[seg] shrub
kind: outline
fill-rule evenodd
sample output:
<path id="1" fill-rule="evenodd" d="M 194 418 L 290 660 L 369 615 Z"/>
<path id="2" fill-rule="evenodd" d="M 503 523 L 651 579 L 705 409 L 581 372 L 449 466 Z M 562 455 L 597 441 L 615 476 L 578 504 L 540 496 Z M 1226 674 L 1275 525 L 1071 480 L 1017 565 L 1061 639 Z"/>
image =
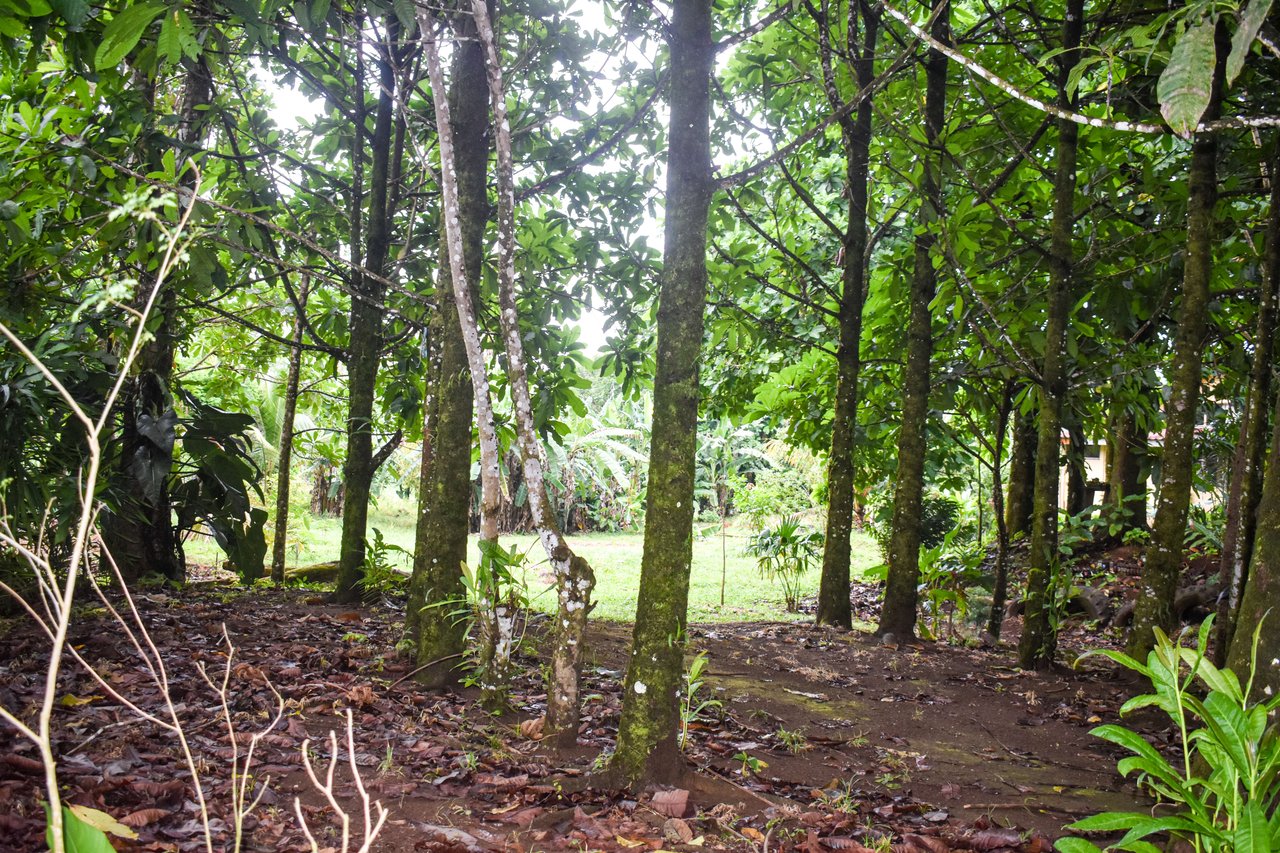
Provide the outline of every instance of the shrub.
<path id="1" fill-rule="evenodd" d="M 801 524 L 797 516 L 784 517 L 775 527 L 763 529 L 752 537 L 747 548 L 747 553 L 756 557 L 762 575 L 780 584 L 783 588 L 787 611 L 794 612 L 798 611 L 802 580 L 812 562 L 819 558 L 823 540 L 822 534 Z"/>
<path id="2" fill-rule="evenodd" d="M 946 537 L 956 526 L 961 516 L 962 508 L 960 501 L 954 498 L 936 493 L 927 493 L 923 496 L 921 511 L 921 549 L 930 549 L 941 545 Z M 873 506 L 869 530 L 879 546 L 883 560 L 887 561 L 891 531 L 893 507 L 891 498 L 885 498 Z"/>

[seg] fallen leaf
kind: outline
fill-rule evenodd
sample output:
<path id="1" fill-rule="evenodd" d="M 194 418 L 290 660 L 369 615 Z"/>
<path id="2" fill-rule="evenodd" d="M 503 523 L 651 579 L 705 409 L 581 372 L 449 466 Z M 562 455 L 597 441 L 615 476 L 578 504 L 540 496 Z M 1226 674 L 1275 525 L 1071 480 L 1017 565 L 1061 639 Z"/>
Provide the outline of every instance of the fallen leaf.
<path id="1" fill-rule="evenodd" d="M 747 826 L 740 829 L 741 834 L 754 841 L 763 843 L 765 840 L 765 835 L 758 830 L 749 826 Z"/>
<path id="2" fill-rule="evenodd" d="M 632 849 L 646 846 L 647 842 L 640 839 L 632 839 L 619 835 L 615 835 L 615 841 L 623 847 L 625 848 Z"/>
<path id="3" fill-rule="evenodd" d="M 144 826 L 166 817 L 170 813 L 166 810 L 157 808 L 145 808 L 133 812 L 121 818 L 120 823 L 130 827 L 136 828 Z"/>
<path id="4" fill-rule="evenodd" d="M 687 844 L 693 840 L 694 834 L 687 822 L 679 818 L 668 818 L 664 823 L 663 828 L 664 838 L 668 841 Z"/>
<path id="5" fill-rule="evenodd" d="M 522 736 L 528 739 L 537 740 L 542 737 L 546 722 L 546 717 L 542 716 L 538 718 L 522 721 L 519 728 Z"/>
<path id="6" fill-rule="evenodd" d="M 69 810 L 82 822 L 102 832 L 126 839 L 132 840 L 138 838 L 137 833 L 108 814 L 99 810 L 80 805 L 72 805 Z"/>
<path id="7" fill-rule="evenodd" d="M 679 788 L 659 791 L 654 794 L 650 804 L 653 810 L 668 817 L 678 818 L 683 817 L 686 813 L 688 805 L 689 791 Z"/>
<path id="8" fill-rule="evenodd" d="M 1005 847 L 1017 848 L 1021 846 L 1022 840 L 1020 833 L 1014 830 L 1004 829 L 995 829 L 978 832 L 968 839 L 970 847 L 978 851 L 990 851 Z"/>
<path id="9" fill-rule="evenodd" d="M 66 694 L 58 701 L 62 706 L 72 708 L 90 704 L 95 701 L 104 698 L 100 695 L 92 695 L 84 697 L 80 697 L 73 694 Z"/>

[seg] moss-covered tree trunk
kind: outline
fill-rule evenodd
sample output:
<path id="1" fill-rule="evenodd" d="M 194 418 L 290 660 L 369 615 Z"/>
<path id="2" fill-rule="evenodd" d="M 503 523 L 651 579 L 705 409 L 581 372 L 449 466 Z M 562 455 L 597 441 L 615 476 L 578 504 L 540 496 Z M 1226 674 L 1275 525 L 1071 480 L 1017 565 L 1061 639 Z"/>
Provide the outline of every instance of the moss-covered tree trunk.
<path id="1" fill-rule="evenodd" d="M 1078 142 L 1078 126 L 1071 121 L 1059 120 L 1050 253 L 1050 275 L 1044 351 L 1039 388 L 1039 411 L 1032 520 L 1023 631 L 1018 648 L 1019 664 L 1026 669 L 1050 664 L 1056 652 L 1056 632 L 1051 614 L 1053 590 L 1051 585 L 1058 569 L 1057 524 L 1062 409 L 1066 390 L 1066 342 L 1073 285 L 1073 230 Z M 1083 27 L 1083 0 L 1068 0 L 1062 28 L 1063 53 L 1058 58 L 1059 106 L 1070 107 L 1073 102 L 1067 91 L 1068 75 L 1077 62 Z"/>
<path id="2" fill-rule="evenodd" d="M 1166 425 L 1161 464 L 1161 477 L 1151 543 L 1144 562 L 1132 627 L 1126 646 L 1130 655 L 1144 661 L 1154 642 L 1154 627 L 1170 632 L 1176 627 L 1173 607 L 1180 579 L 1195 460 L 1195 435 L 1212 273 L 1213 232 L 1217 197 L 1217 139 L 1214 133 L 1198 133 L 1193 142 L 1188 184 L 1186 253 L 1177 328 L 1168 372 L 1169 392 L 1165 408 Z M 1224 17 L 1217 23 L 1218 63 L 1214 75 L 1210 105 L 1205 115 L 1208 121 L 1218 116 L 1229 38 Z"/>
<path id="3" fill-rule="evenodd" d="M 1227 509 L 1219 576 L 1224 580 L 1227 594 L 1221 598 L 1218 610 L 1216 651 L 1221 657 L 1231 645 L 1235 613 L 1242 597 L 1252 555 L 1259 502 L 1261 497 L 1267 433 L 1273 397 L 1272 374 L 1280 280 L 1280 138 L 1273 141 L 1274 152 L 1270 168 L 1271 192 L 1262 280 L 1259 285 L 1259 300 L 1249 383 L 1227 498 Z"/>
<path id="4" fill-rule="evenodd" d="M 846 164 L 846 183 L 849 196 L 848 214 L 843 243 L 842 291 L 838 312 L 837 380 L 833 414 L 833 430 L 828 463 L 828 511 L 816 619 L 817 623 L 851 628 L 850 583 L 851 538 L 854 510 L 854 461 L 861 335 L 866 263 L 869 162 L 873 109 L 870 96 L 860 103 L 855 118 L 841 122 Z M 856 46 L 853 8 L 862 7 L 863 40 L 855 61 L 856 78 L 859 89 L 870 86 L 873 79 L 878 17 L 863 5 L 850 0 L 850 46 Z M 834 110 L 843 106 L 832 79 L 828 86 L 828 98 Z M 829 39 L 824 37 L 824 71 L 831 68 Z M 819 24 L 828 32 L 826 21 Z"/>
<path id="5" fill-rule="evenodd" d="M 383 277 L 386 272 L 392 213 L 388 202 L 391 174 L 395 80 L 388 44 L 380 40 L 376 47 L 378 91 L 373 134 L 369 141 L 372 158 L 366 236 L 361 239 L 361 223 L 364 186 L 361 167 L 354 170 L 351 198 L 352 258 L 364 257 L 364 272 L 353 265 L 347 358 L 348 405 L 347 424 L 347 452 L 343 469 L 344 499 L 335 600 L 350 603 L 360 599 L 366 547 L 367 520 L 372 480 L 376 470 L 372 440 L 372 424 L 377 374 L 382 350 L 385 288 Z M 353 142 L 353 162 L 358 163 L 364 155 L 362 61 L 357 62 L 357 122 Z M 391 18 L 385 23 L 390 34 L 397 26 Z M 362 39 L 362 27 L 356 26 L 356 40 Z"/>
<path id="6" fill-rule="evenodd" d="M 465 594 L 461 568 L 466 559 L 470 519 L 473 395 L 465 343 L 455 301 L 442 227 L 440 270 L 433 327 L 438 354 L 430 403 L 434 418 L 431 431 L 432 451 L 420 497 L 406 630 L 416 649 L 419 683 L 428 688 L 442 688 L 457 681 L 456 659 L 464 649 L 463 625 L 449 614 Z M 485 189 L 489 153 L 489 102 L 483 53 L 470 15 L 458 15 L 452 22 L 455 33 L 450 79 L 449 100 L 462 248 L 468 282 L 479 282 L 483 241 L 489 206 Z"/>
<path id="7" fill-rule="evenodd" d="M 1086 448 L 1086 439 L 1078 416 L 1073 413 L 1067 417 L 1066 429 L 1068 438 L 1066 465 L 1067 471 L 1067 513 L 1071 516 L 1081 515 L 1091 503 L 1088 487 L 1087 465 L 1085 456 Z"/>
<path id="8" fill-rule="evenodd" d="M 925 61 L 926 88 L 924 126 L 928 149 L 921 157 L 923 165 L 916 229 L 914 267 L 910 291 L 906 362 L 903 377 L 903 402 L 897 449 L 897 467 L 888 555 L 888 575 L 877 635 L 902 640 L 914 639 L 917 611 L 921 522 L 930 386 L 930 365 L 933 347 L 931 304 L 935 296 L 937 275 L 932 254 L 936 243 L 941 196 L 941 157 L 937 151 L 945 119 L 947 57 L 932 48 Z M 950 0 L 935 0 L 932 36 L 941 43 L 950 41 Z"/>
<path id="9" fill-rule="evenodd" d="M 610 769 L 620 783 L 635 787 L 646 781 L 672 781 L 683 768 L 676 742 L 692 549 L 697 419 L 699 403 L 699 371 L 707 277 L 705 252 L 708 211 L 712 189 L 709 130 L 710 114 L 709 85 L 714 52 L 711 34 L 711 0 L 675 0 L 669 35 L 670 59 L 670 119 L 663 265 L 657 315 L 657 352 L 641 582 L 617 745 Z"/>
<path id="10" fill-rule="evenodd" d="M 1228 666 L 1244 680 L 1249 671 L 1255 634 L 1261 625 L 1253 687 L 1253 698 L 1275 697 L 1280 690 L 1280 630 L 1280 430 L 1274 430 L 1271 443 L 1270 458 L 1261 492 L 1252 553 L 1252 563 L 1236 615 L 1236 622 L 1227 657 Z M 1276 422 L 1280 424 L 1280 410 L 1276 414 Z"/>
<path id="11" fill-rule="evenodd" d="M 310 279 L 304 275 L 299 291 L 292 332 L 281 422 L 281 428 L 278 444 L 276 508 L 272 551 L 271 578 L 275 583 L 283 583 L 284 579 L 290 496 L 290 473 L 294 433 L 294 425 L 298 397 L 302 347 L 305 319 L 301 314 L 305 309 L 309 293 Z"/>
<path id="12" fill-rule="evenodd" d="M 1014 421 L 1005 513 L 1005 523 L 1010 539 L 1020 535 L 1025 536 L 1029 534 L 1033 509 L 1035 464 L 1037 443 L 1037 419 L 1034 411 L 1025 413 L 1020 410 L 1015 416 Z"/>

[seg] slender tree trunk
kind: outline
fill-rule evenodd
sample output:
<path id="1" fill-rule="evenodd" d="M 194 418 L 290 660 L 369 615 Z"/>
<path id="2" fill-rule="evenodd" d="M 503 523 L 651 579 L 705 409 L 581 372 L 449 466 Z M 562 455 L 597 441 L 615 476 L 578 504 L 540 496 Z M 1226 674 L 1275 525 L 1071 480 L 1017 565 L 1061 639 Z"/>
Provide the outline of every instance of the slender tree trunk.
<path id="1" fill-rule="evenodd" d="M 345 499 L 335 600 L 349 603 L 360 600 L 365 556 L 368 508 L 375 466 L 372 443 L 372 422 L 378 368 L 381 355 L 385 289 L 382 279 L 387 267 L 392 212 L 388 203 L 391 172 L 395 78 L 388 45 L 380 42 L 377 46 L 378 93 L 374 129 L 370 144 L 372 156 L 366 238 L 364 242 L 364 267 L 371 275 L 362 274 L 353 267 L 348 356 L 347 456 L 344 466 Z M 358 169 L 352 192 L 352 257 L 360 257 L 360 228 L 363 186 Z M 353 162 L 360 162 L 364 150 L 362 61 L 357 62 L 358 105 Z M 386 20 L 388 43 L 397 41 L 398 25 L 391 15 Z M 359 22 L 355 34 L 357 41 L 363 39 Z"/>
<path id="2" fill-rule="evenodd" d="M 993 445 L 992 474 L 993 480 L 992 487 L 993 511 L 997 537 L 997 549 L 993 585 L 991 610 L 988 618 L 987 633 L 998 642 L 1001 633 L 1008 588 L 1008 553 L 1009 535 L 1005 513 L 1002 477 L 1003 454 L 1010 414 L 1014 403 L 1015 387 L 1011 381 L 1005 388 L 997 416 L 997 422 Z"/>
<path id="3" fill-rule="evenodd" d="M 1231 476 L 1219 576 L 1224 579 L 1227 594 L 1221 598 L 1218 610 L 1216 652 L 1219 658 L 1225 656 L 1232 643 L 1234 617 L 1244 590 L 1253 549 L 1258 507 L 1261 496 L 1269 413 L 1273 396 L 1272 377 L 1280 283 L 1280 138 L 1279 134 L 1273 144 L 1275 150 L 1270 168 L 1271 193 L 1262 280 L 1259 285 L 1259 304 L 1249 385 Z"/>
<path id="4" fill-rule="evenodd" d="M 1050 275 L 1044 358 L 1041 374 L 1040 400 L 1034 485 L 1034 500 L 1023 630 L 1019 645 L 1019 664 L 1026 669 L 1051 664 L 1056 653 L 1056 628 L 1052 615 L 1054 592 L 1052 585 L 1058 569 L 1057 534 L 1060 438 L 1063 401 L 1067 390 L 1065 356 L 1073 282 L 1073 230 L 1078 142 L 1078 126 L 1071 121 L 1059 120 L 1051 241 Z M 1059 106 L 1070 107 L 1074 101 L 1066 92 L 1068 76 L 1077 62 L 1083 27 L 1083 0 L 1068 0 L 1062 31 L 1064 53 L 1059 57 Z"/>
<path id="5" fill-rule="evenodd" d="M 467 275 L 450 110 L 431 21 L 425 20 L 424 46 L 436 113 L 440 149 L 442 202 L 453 292 L 471 377 L 481 455 L 480 552 L 481 567 L 491 566 L 499 539 L 498 523 L 501 504 L 501 459 L 490 387 L 473 293 Z M 477 627 L 480 638 L 481 689 L 484 702 L 491 707 L 504 705 L 509 663 L 517 615 L 500 594 L 497 573 L 489 574 L 491 586 L 478 592 Z"/>
<path id="6" fill-rule="evenodd" d="M 676 742 L 691 559 L 699 393 L 699 370 L 707 278 L 705 253 L 708 212 L 713 187 L 710 156 L 710 78 L 714 53 L 711 31 L 711 0 L 675 0 L 670 34 L 670 120 L 663 266 L 657 317 L 657 352 L 645 532 L 640 590 L 617 745 L 610 769 L 621 782 L 635 787 L 646 781 L 673 781 L 683 766 Z"/>
<path id="7" fill-rule="evenodd" d="M 309 278 L 304 276 L 298 293 L 299 309 L 295 309 L 295 315 L 291 339 L 293 344 L 290 351 L 279 442 L 276 506 L 272 554 L 271 577 L 275 583 L 284 582 L 290 493 L 290 472 L 294 433 L 294 425 L 299 389 L 301 350 L 305 321 L 300 311 L 305 310 L 310 284 Z"/>
<path id="8" fill-rule="evenodd" d="M 1029 536 L 1033 511 L 1035 465 L 1037 445 L 1037 419 L 1035 413 L 1024 413 L 1019 411 L 1014 418 L 1013 443 L 1010 455 L 1010 467 L 1005 516 L 1006 529 L 1010 538 L 1020 535 Z"/>
<path id="9" fill-rule="evenodd" d="M 1188 184 L 1187 247 L 1178 324 L 1169 371 L 1170 387 L 1166 410 L 1166 427 L 1161 466 L 1161 478 L 1153 536 L 1145 559 L 1127 651 L 1132 656 L 1144 661 L 1153 644 L 1155 627 L 1171 633 L 1176 626 L 1173 605 L 1180 579 L 1195 460 L 1194 436 L 1201 382 L 1202 350 L 1206 334 L 1212 263 L 1214 212 L 1218 192 L 1216 172 L 1217 139 L 1214 133 L 1202 133 L 1194 138 Z M 1224 18 L 1217 26 L 1218 60 L 1206 121 L 1218 117 L 1228 44 Z"/>
<path id="10" fill-rule="evenodd" d="M 435 323 L 439 359 L 433 391 L 435 415 L 431 469 L 421 494 L 406 628 L 415 645 L 420 670 L 416 680 L 426 688 L 440 688 L 457 681 L 454 660 L 464 649 L 463 625 L 448 615 L 465 593 L 461 568 L 466 559 L 470 522 L 473 396 L 467 352 L 455 299 L 446 240 L 441 239 L 442 256 Z M 466 279 L 470 283 L 479 282 L 485 229 L 489 208 L 486 190 L 489 143 L 488 93 L 483 52 L 476 38 L 471 15 L 457 15 L 452 22 L 455 33 L 448 105 L 451 121 L 459 219 Z"/>
<path id="11" fill-rule="evenodd" d="M 1108 488 L 1106 517 L 1110 519 L 1123 519 L 1123 530 L 1146 527 L 1145 484 L 1142 477 L 1142 463 L 1147 442 L 1145 429 L 1139 427 L 1137 416 L 1127 401 L 1116 398 L 1108 447 Z"/>
<path id="12" fill-rule="evenodd" d="M 506 109 L 506 98 L 496 40 L 484 0 L 473 0 L 472 5 L 479 38 L 486 54 L 490 96 L 496 140 L 497 158 L 500 322 L 507 356 L 507 372 L 516 419 L 517 435 L 530 511 L 557 582 L 558 600 L 551 678 L 548 687 L 547 731 L 555 744 L 564 748 L 576 743 L 580 714 L 578 695 L 582 649 L 596 576 L 588 563 L 572 551 L 560 529 L 545 483 L 543 449 L 537 433 L 523 347 L 516 294 L 515 256 L 516 252 L 514 170 L 510 127 Z"/>
<path id="13" fill-rule="evenodd" d="M 931 48 L 926 63 L 925 136 L 929 150 L 922 156 L 923 170 L 907 333 L 907 348 L 901 423 L 897 448 L 898 460 L 888 558 L 888 574 L 883 606 L 876 635 L 904 641 L 915 637 L 918 596 L 920 533 L 930 389 L 930 364 L 933 346 L 931 303 L 935 295 L 937 274 L 932 256 L 941 201 L 941 157 L 936 155 L 945 118 L 947 62 L 945 55 Z M 950 0 L 935 0 L 932 36 L 942 43 L 950 41 Z"/>
<path id="14" fill-rule="evenodd" d="M 1072 413 L 1068 420 L 1068 448 L 1066 464 L 1068 493 L 1067 512 L 1069 516 L 1076 516 L 1084 512 L 1090 504 L 1088 488 L 1088 479 L 1085 458 L 1086 439 L 1078 417 Z"/>
<path id="15" fill-rule="evenodd" d="M 848 216 L 843 243 L 842 296 L 838 309 L 839 342 L 836 355 L 837 377 L 831 445 L 828 462 L 828 510 L 816 622 L 851 629 L 850 581 L 851 537 L 854 507 L 854 462 L 858 382 L 866 265 L 869 158 L 873 111 L 870 96 L 861 102 L 854 119 L 842 122 L 842 136 L 846 158 L 846 180 L 849 196 Z M 869 86 L 874 76 L 875 47 L 879 21 L 863 7 L 863 43 L 854 63 L 859 89 Z M 834 110 L 842 106 L 831 73 L 826 73 L 828 97 Z M 824 72 L 831 67 L 826 21 L 819 21 L 824 33 Z M 851 44 L 856 31 L 855 0 L 850 0 L 849 27 Z"/>
<path id="16" fill-rule="evenodd" d="M 1280 694 L 1280 665 L 1275 664 L 1280 657 L 1280 628 L 1276 625 L 1280 617 L 1280 430 L 1273 430 L 1270 458 L 1261 492 L 1251 566 L 1236 615 L 1236 622 L 1227 657 L 1228 665 L 1244 683 L 1250 672 L 1253 658 L 1255 633 L 1259 636 L 1251 695 L 1257 702 Z M 1280 424 L 1280 411 L 1276 412 L 1276 422 Z"/>

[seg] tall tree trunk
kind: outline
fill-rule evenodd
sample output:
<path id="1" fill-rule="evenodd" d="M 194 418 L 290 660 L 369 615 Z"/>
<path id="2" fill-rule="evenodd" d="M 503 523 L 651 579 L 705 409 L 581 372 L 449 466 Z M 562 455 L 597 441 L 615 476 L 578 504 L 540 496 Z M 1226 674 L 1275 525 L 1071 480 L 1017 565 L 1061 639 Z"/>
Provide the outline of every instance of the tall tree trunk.
<path id="1" fill-rule="evenodd" d="M 1016 386 L 1010 381 L 1005 388 L 998 412 L 993 445 L 992 478 L 993 511 L 997 536 L 997 549 L 992 592 L 991 610 L 988 618 L 987 633 L 998 642 L 1001 633 L 1008 588 L 1008 555 L 1009 535 L 1005 511 L 1002 478 L 1003 454 L 1010 415 L 1014 402 Z"/>
<path id="2" fill-rule="evenodd" d="M 433 388 L 434 420 L 430 466 L 421 494 L 406 626 L 407 635 L 414 641 L 420 671 L 416 679 L 426 688 L 440 688 L 458 681 L 454 660 L 464 649 L 463 626 L 448 615 L 454 603 L 465 595 L 461 567 L 467 558 L 467 541 L 470 525 L 473 393 L 465 343 L 455 298 L 446 239 L 441 239 L 442 261 L 436 298 L 437 313 L 433 323 L 439 353 Z M 455 33 L 448 104 L 451 121 L 459 221 L 467 282 L 479 282 L 485 228 L 489 207 L 486 191 L 489 115 L 484 56 L 470 15 L 458 15 L 451 20 Z"/>
<path id="3" fill-rule="evenodd" d="M 670 121 L 663 265 L 657 319 L 657 351 L 645 531 L 640 588 L 617 745 L 610 769 L 622 782 L 636 787 L 644 781 L 672 781 L 683 769 L 676 740 L 692 547 L 700 361 L 707 277 L 705 252 L 708 213 L 712 189 L 709 130 L 710 118 L 709 85 L 714 53 L 711 31 L 711 0 L 675 0 L 670 30 Z"/>
<path id="4" fill-rule="evenodd" d="M 1066 342 L 1073 285 L 1073 230 L 1078 142 L 1078 125 L 1065 119 L 1058 121 L 1057 167 L 1055 172 L 1053 215 L 1051 227 L 1050 275 L 1044 358 L 1041 372 L 1040 399 L 1034 489 L 1034 500 L 1023 630 L 1019 645 L 1019 664 L 1027 669 L 1051 663 L 1056 652 L 1056 631 L 1051 615 L 1054 593 L 1051 585 L 1058 569 L 1057 532 L 1060 438 L 1063 401 L 1067 390 L 1065 362 Z M 1067 93 L 1068 75 L 1077 62 L 1083 27 L 1083 0 L 1068 0 L 1062 30 L 1063 51 L 1058 60 L 1059 106 L 1070 107 L 1074 101 Z"/>
<path id="5" fill-rule="evenodd" d="M 877 636 L 914 639 L 917 613 L 921 520 L 930 390 L 930 364 L 933 347 L 931 303 L 935 295 L 937 274 L 932 256 L 941 202 L 941 158 L 937 153 L 945 116 L 947 57 L 932 48 L 926 60 L 925 136 L 928 148 L 922 157 L 923 165 L 908 326 L 902 416 L 897 448 L 898 459 L 888 557 L 888 576 Z M 950 41 L 950 0 L 935 0 L 932 36 L 941 43 Z"/>
<path id="6" fill-rule="evenodd" d="M 1030 533 L 1033 510 L 1035 465 L 1037 444 L 1036 414 L 1019 412 L 1014 417 L 1013 444 L 1010 454 L 1010 467 L 1006 507 L 1006 528 L 1010 538 Z"/>
<path id="7" fill-rule="evenodd" d="M 489 588 L 478 590 L 477 615 L 482 701 L 491 708 L 504 706 L 510 657 L 517 615 L 500 593 L 499 578 L 494 562 L 499 536 L 498 522 L 501 505 L 501 458 L 491 393 L 473 291 L 467 276 L 450 110 L 434 35 L 429 19 L 424 21 L 424 46 L 439 131 L 441 190 L 446 240 L 448 245 L 450 277 L 470 373 L 481 455 L 480 552 L 481 569 L 476 572 L 478 584 L 483 583 L 482 576 L 488 576 Z"/>
<path id="8" fill-rule="evenodd" d="M 294 433 L 294 425 L 299 388 L 301 349 L 305 323 L 302 313 L 305 309 L 310 285 L 309 277 L 303 276 L 298 296 L 298 306 L 295 310 L 284 399 L 284 408 L 278 446 L 276 511 L 275 515 L 271 571 L 271 579 L 278 584 L 284 581 L 290 493 L 290 472 Z"/>
<path id="9" fill-rule="evenodd" d="M 870 95 L 860 103 L 855 118 L 841 123 L 846 162 L 846 180 L 849 196 L 848 216 L 843 243 L 842 293 L 838 310 L 839 342 L 837 352 L 837 379 L 833 419 L 833 431 L 828 464 L 828 510 L 816 622 L 851 629 L 850 580 L 851 540 L 854 506 L 854 456 L 857 418 L 857 398 L 866 262 L 869 159 L 873 111 Z M 878 18 L 855 0 L 849 0 L 849 41 L 853 47 L 856 19 L 853 8 L 862 6 L 863 42 L 855 63 L 858 89 L 869 87 L 873 79 Z M 818 22 L 823 29 L 824 67 L 829 102 L 834 110 L 844 106 L 835 87 L 831 67 L 828 21 Z"/>
<path id="10" fill-rule="evenodd" d="M 514 171 L 510 126 L 506 109 L 506 98 L 496 40 L 484 0 L 473 0 L 472 7 L 480 41 L 486 52 L 489 88 L 496 140 L 497 159 L 500 321 L 507 357 L 507 372 L 517 427 L 517 437 L 531 515 L 557 581 L 558 601 L 551 677 L 547 689 L 547 730 L 556 746 L 569 747 L 576 743 L 580 718 L 579 683 L 582 649 L 596 576 L 588 563 L 573 552 L 559 528 L 544 478 L 545 462 L 534 419 L 517 304 L 515 258 L 516 249 Z"/>
<path id="11" fill-rule="evenodd" d="M 1280 617 L 1280 581 L 1280 430 L 1273 430 L 1270 457 L 1260 498 L 1251 566 L 1236 615 L 1236 622 L 1227 657 L 1228 665 L 1244 683 L 1250 671 L 1255 633 L 1259 634 L 1251 695 L 1257 701 L 1280 694 L 1280 665 L 1275 664 L 1280 657 L 1280 627 L 1276 624 Z M 1280 424 L 1280 411 L 1276 411 L 1276 422 Z"/>
<path id="12" fill-rule="evenodd" d="M 372 444 L 372 418 L 382 343 L 382 321 L 386 290 L 383 280 L 387 266 L 392 212 L 388 204 L 391 174 L 395 80 L 389 45 L 398 39 L 398 22 L 390 15 L 385 22 L 388 37 L 376 45 L 378 89 L 374 128 L 370 141 L 372 168 L 369 183 L 369 205 L 363 257 L 367 275 L 353 267 L 347 367 L 348 378 L 347 454 L 344 469 L 345 497 L 335 600 L 348 603 L 360 600 L 365 556 L 368 509 L 373 476 L 376 470 Z M 359 168 L 353 178 L 352 201 L 352 258 L 360 258 L 360 228 L 363 188 Z M 357 61 L 357 128 L 354 137 L 353 163 L 359 163 L 364 155 L 363 62 Z M 360 42 L 364 36 L 357 15 L 356 40 Z"/>
<path id="13" fill-rule="evenodd" d="M 1077 516 L 1086 510 L 1091 503 L 1088 488 L 1088 480 L 1085 456 L 1086 439 L 1078 416 L 1073 413 L 1067 418 L 1068 446 L 1066 463 L 1067 475 L 1067 515 Z"/>
<path id="14" fill-rule="evenodd" d="M 1221 598 L 1218 610 L 1216 653 L 1222 658 L 1232 643 L 1234 617 L 1244 590 L 1252 554 L 1262 483 L 1269 415 L 1273 396 L 1272 377 L 1280 280 L 1280 135 L 1276 136 L 1270 170 L 1271 187 L 1264 262 L 1259 290 L 1259 304 L 1249 384 L 1227 499 L 1227 509 L 1219 576 L 1224 579 L 1227 594 Z"/>
<path id="15" fill-rule="evenodd" d="M 1194 436 L 1201 382 L 1202 350 L 1206 334 L 1212 267 L 1214 213 L 1218 192 L 1216 172 L 1217 139 L 1214 133 L 1200 133 L 1194 139 L 1188 180 L 1187 243 L 1178 325 L 1169 371 L 1170 387 L 1166 410 L 1166 426 L 1161 465 L 1161 479 L 1152 539 L 1144 563 L 1132 628 L 1127 643 L 1128 654 L 1143 661 L 1154 644 L 1154 628 L 1170 632 L 1176 627 L 1173 606 L 1180 578 L 1195 459 Z M 1219 19 L 1216 36 L 1218 57 L 1206 121 L 1218 117 L 1229 41 L 1224 17 Z"/>
<path id="16" fill-rule="evenodd" d="M 1146 527 L 1145 481 L 1142 475 L 1147 443 L 1146 429 L 1139 427 L 1137 416 L 1128 401 L 1118 395 L 1115 400 L 1108 446 L 1108 487 L 1105 518 L 1121 524 L 1122 530 Z"/>
<path id="17" fill-rule="evenodd" d="M 165 283 L 155 301 L 153 338 L 140 349 L 134 368 L 135 376 L 128 382 L 121 400 L 120 473 L 124 483 L 122 506 L 104 519 L 103 540 L 126 582 L 149 574 L 180 581 L 185 577 L 185 565 L 174 529 L 167 482 L 172 468 L 176 421 L 171 388 L 176 351 L 177 295 L 172 281 Z M 179 162 L 195 154 L 202 146 L 210 113 L 205 109 L 212 100 L 212 77 L 205 59 L 184 60 L 185 79 L 178 112 L 177 141 Z M 136 299 L 140 308 L 150 297 L 150 273 L 143 275 Z M 190 169 L 179 180 L 184 189 L 195 192 L 197 176 Z M 145 157 L 158 163 L 161 153 L 148 146 Z M 154 114 L 155 94 L 148 81 L 149 100 Z M 158 425 L 160 430 L 139 428 L 142 422 Z"/>

